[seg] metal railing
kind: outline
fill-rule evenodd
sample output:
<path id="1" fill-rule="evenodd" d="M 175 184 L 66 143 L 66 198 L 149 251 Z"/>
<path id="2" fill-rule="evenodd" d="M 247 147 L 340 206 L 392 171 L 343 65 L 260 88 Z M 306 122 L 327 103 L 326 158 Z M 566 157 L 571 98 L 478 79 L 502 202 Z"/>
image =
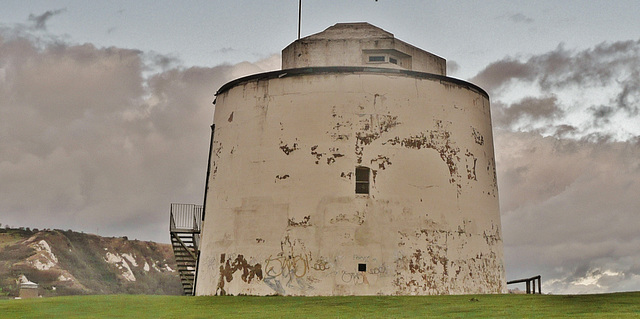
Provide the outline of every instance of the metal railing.
<path id="1" fill-rule="evenodd" d="M 203 206 L 194 204 L 187 204 L 171 203 L 170 220 L 170 230 L 181 229 L 187 230 L 198 231 L 201 229 Z"/>
<path id="2" fill-rule="evenodd" d="M 538 290 L 537 294 L 541 294 L 541 277 L 540 275 L 529 278 L 521 279 L 520 279 L 508 281 L 507 284 L 513 284 L 525 282 L 526 284 L 526 293 L 529 294 L 536 294 L 536 280 L 537 282 Z"/>

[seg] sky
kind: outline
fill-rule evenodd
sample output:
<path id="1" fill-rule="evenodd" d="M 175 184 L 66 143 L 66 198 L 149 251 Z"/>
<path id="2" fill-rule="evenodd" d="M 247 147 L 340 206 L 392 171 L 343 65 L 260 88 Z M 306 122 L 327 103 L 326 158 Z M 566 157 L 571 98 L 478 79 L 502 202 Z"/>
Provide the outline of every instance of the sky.
<path id="1" fill-rule="evenodd" d="M 5 225 L 82 231 L 102 235 L 168 242 L 168 218 L 170 202 L 202 203 L 214 96 L 220 85 L 241 76 L 280 68 L 280 51 L 297 38 L 298 0 L 245 1 L 23 1 L 3 0 L 0 15 L 0 224 Z M 490 93 L 507 280 L 541 275 L 543 292 L 566 294 L 640 290 L 640 18 L 640 1 L 450 1 L 368 0 L 340 1 L 303 0 L 301 30 L 302 37 L 319 32 L 336 23 L 365 21 L 393 33 L 395 37 L 447 59 L 449 76 L 476 83 Z"/>

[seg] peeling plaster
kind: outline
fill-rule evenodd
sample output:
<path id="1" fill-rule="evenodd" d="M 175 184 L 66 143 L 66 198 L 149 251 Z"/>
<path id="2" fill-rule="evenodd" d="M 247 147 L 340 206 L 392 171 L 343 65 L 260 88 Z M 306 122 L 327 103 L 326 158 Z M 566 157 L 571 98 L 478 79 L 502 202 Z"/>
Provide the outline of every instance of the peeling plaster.
<path id="1" fill-rule="evenodd" d="M 424 132 L 401 139 L 397 137 L 388 140 L 382 144 L 399 145 L 406 148 L 419 150 L 423 148 L 432 149 L 438 152 L 441 158 L 449 168 L 449 173 L 451 177 L 450 183 L 457 185 L 458 197 L 461 193 L 461 177 L 458 170 L 458 164 L 460 160 L 459 154 L 460 150 L 451 139 L 451 132 L 446 129 L 442 120 L 437 120 L 436 125 L 437 129 Z M 452 122 L 447 122 L 448 126 Z"/>
<path id="2" fill-rule="evenodd" d="M 225 285 L 225 281 L 229 283 L 233 280 L 233 275 L 238 271 L 242 271 L 241 280 L 247 283 L 251 283 L 252 279 L 263 280 L 262 266 L 258 263 L 254 265 L 249 264 L 243 255 L 238 255 L 232 262 L 231 258 L 226 259 L 226 254 L 220 254 L 220 276 L 216 292 L 217 295 L 226 295 Z"/>
<path id="3" fill-rule="evenodd" d="M 373 159 L 369 162 L 372 164 L 377 163 L 380 170 L 385 170 L 387 166 L 389 166 L 392 164 L 389 158 L 389 157 L 381 155 L 377 155 L 379 156 L 375 159 Z"/>
<path id="4" fill-rule="evenodd" d="M 311 218 L 308 214 L 308 216 L 303 217 L 302 221 L 296 222 L 294 217 L 288 219 L 288 226 L 291 227 L 306 227 L 313 226 L 310 224 L 310 220 Z"/>
<path id="5" fill-rule="evenodd" d="M 284 144 L 284 142 L 280 141 L 280 149 L 287 155 L 289 155 L 294 152 L 294 151 L 299 149 L 297 143 L 293 143 L 291 147 L 290 148 L 288 144 Z"/>

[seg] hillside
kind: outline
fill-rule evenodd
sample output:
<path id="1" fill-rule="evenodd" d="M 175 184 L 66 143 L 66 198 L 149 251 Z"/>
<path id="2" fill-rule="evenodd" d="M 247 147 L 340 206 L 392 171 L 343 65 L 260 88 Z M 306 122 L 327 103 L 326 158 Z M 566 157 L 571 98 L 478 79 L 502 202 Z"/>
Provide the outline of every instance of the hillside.
<path id="1" fill-rule="evenodd" d="M 2 228 L 0 232 L 0 298 L 17 296 L 19 280 L 24 277 L 40 285 L 39 293 L 43 296 L 53 296 L 87 294 L 168 294 L 177 295 L 181 294 L 181 287 L 175 261 L 170 245 L 144 241 L 129 240 L 125 237 L 101 237 L 96 235 L 60 230 L 12 229 Z"/>

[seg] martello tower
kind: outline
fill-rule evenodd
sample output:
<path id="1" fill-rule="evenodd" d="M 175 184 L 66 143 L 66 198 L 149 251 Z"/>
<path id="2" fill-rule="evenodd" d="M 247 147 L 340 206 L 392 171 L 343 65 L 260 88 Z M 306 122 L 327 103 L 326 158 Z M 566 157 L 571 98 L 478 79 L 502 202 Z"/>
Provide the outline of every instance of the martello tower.
<path id="1" fill-rule="evenodd" d="M 502 242 L 489 99 L 485 91 L 471 83 L 446 77 L 446 60 L 397 39 L 390 33 L 367 23 L 335 24 L 322 32 L 295 41 L 282 51 L 282 70 L 252 75 L 229 82 L 217 91 L 196 286 L 196 295 L 233 294 L 268 295 L 403 295 L 497 293 L 505 291 Z"/>

